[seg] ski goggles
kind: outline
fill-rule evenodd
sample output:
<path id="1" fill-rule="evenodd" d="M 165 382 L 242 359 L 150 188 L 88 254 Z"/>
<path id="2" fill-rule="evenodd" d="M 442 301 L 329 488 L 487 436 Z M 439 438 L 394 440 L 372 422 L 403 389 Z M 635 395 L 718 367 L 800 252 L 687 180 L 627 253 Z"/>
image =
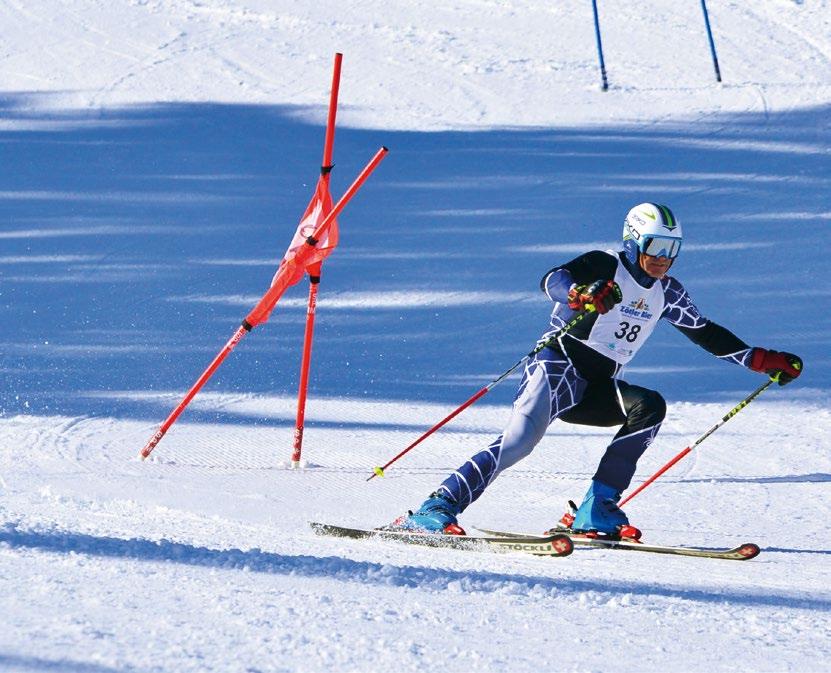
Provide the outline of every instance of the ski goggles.
<path id="1" fill-rule="evenodd" d="M 674 238 L 655 236 L 645 236 L 641 241 L 639 247 L 640 251 L 647 255 L 657 257 L 664 257 L 670 259 L 676 258 L 680 251 L 682 241 L 678 238 Z"/>

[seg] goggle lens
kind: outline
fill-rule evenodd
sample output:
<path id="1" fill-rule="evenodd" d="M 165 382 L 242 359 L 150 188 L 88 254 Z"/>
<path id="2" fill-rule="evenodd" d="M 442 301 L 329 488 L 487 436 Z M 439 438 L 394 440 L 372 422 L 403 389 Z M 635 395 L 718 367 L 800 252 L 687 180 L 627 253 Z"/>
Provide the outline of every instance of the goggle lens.
<path id="1" fill-rule="evenodd" d="M 665 257 L 669 259 L 675 259 L 680 252 L 681 244 L 681 240 L 677 238 L 655 237 L 644 238 L 641 250 L 646 255 L 657 257 Z"/>

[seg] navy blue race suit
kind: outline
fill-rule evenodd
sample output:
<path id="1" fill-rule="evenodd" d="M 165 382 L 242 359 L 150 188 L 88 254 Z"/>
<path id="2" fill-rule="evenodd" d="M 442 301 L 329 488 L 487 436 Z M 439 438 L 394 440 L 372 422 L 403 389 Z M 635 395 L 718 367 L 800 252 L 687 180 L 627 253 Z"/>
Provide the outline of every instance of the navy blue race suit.
<path id="1" fill-rule="evenodd" d="M 638 460 L 657 434 L 667 409 L 660 393 L 628 383 L 617 376 L 649 336 L 660 318 L 669 322 L 693 342 L 720 358 L 749 368 L 752 349 L 732 333 L 702 316 L 681 283 L 668 275 L 658 281 L 630 262 L 623 252 L 591 251 L 545 273 L 540 286 L 554 303 L 549 329 L 540 340 L 547 340 L 576 315 L 567 304 L 567 293 L 573 285 L 589 284 L 599 279 L 613 279 L 620 285 L 624 299 L 605 315 L 589 314 L 551 347 L 546 347 L 527 362 L 509 420 L 502 434 L 450 475 L 437 491 L 450 497 L 462 511 L 480 496 L 501 471 L 530 454 L 555 419 L 577 424 L 602 427 L 621 426 L 602 456 L 594 478 L 623 492 L 630 485 Z"/>

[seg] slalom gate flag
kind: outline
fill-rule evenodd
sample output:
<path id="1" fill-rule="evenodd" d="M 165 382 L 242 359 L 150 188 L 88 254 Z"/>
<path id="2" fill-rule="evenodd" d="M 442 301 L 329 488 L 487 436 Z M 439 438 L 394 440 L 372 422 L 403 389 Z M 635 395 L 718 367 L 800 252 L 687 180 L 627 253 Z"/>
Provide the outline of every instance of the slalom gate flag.
<path id="1" fill-rule="evenodd" d="M 246 318 L 247 322 L 252 328 L 267 321 L 273 309 L 286 289 L 300 281 L 307 271 L 311 275 L 319 275 L 319 264 L 334 250 L 338 242 L 338 230 L 337 219 L 333 220 L 314 247 L 308 244 L 307 240 L 332 210 L 333 205 L 326 177 L 322 175 L 319 179 L 313 196 L 273 279 L 269 289 Z"/>

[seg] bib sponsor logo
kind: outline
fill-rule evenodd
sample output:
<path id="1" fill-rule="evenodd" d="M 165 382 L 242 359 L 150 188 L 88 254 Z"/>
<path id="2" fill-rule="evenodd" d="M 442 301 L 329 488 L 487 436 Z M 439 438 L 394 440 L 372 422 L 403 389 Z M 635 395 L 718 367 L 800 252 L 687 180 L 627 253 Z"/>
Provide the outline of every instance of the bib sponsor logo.
<path id="1" fill-rule="evenodd" d="M 606 347 L 611 351 L 613 351 L 627 357 L 633 355 L 634 351 L 630 349 L 623 347 L 618 343 L 612 342 L 606 344 Z"/>
<path id="2" fill-rule="evenodd" d="M 653 314 L 649 311 L 649 306 L 643 298 L 631 301 L 628 306 L 623 306 L 619 309 L 622 314 L 630 318 L 640 320 L 647 321 L 653 319 Z"/>

